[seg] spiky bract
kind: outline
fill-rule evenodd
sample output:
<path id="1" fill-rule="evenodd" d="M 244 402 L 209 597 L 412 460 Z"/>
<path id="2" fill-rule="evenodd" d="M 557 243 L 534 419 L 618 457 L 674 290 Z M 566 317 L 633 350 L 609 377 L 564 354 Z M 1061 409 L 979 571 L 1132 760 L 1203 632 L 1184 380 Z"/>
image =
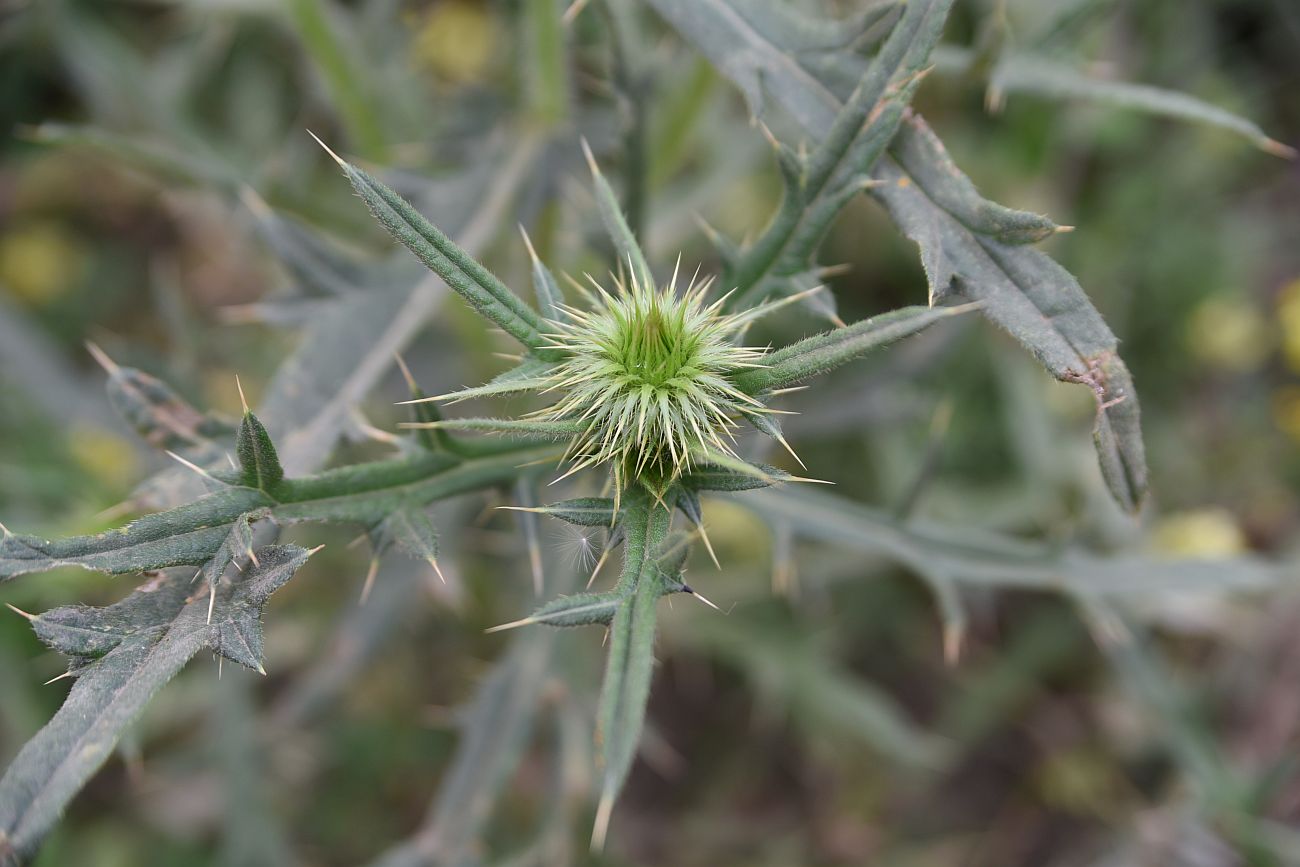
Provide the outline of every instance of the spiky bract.
<path id="1" fill-rule="evenodd" d="M 765 350 L 737 345 L 732 341 L 760 310 L 728 315 L 721 312 L 723 299 L 706 302 L 710 281 L 692 284 L 679 294 L 674 280 L 662 288 L 643 285 L 634 278 L 629 284 L 617 283 L 612 294 L 596 284 L 589 311 L 565 307 L 566 319 L 551 323 L 550 347 L 562 351 L 563 359 L 550 374 L 545 391 L 560 391 L 563 397 L 537 415 L 548 419 L 578 421 L 584 429 L 572 442 L 567 456 L 574 460 L 573 470 L 598 464 L 610 464 L 618 489 L 635 480 L 659 489 L 711 455 L 733 456 L 734 429 L 739 415 L 767 412 L 764 405 L 735 387 L 730 380 L 739 371 L 761 365 Z"/>

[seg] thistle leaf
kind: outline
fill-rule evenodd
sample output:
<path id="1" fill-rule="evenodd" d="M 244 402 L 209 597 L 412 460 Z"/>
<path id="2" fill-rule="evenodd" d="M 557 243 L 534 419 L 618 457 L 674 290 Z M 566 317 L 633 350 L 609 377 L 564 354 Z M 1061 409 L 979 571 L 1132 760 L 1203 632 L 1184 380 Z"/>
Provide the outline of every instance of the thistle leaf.
<path id="1" fill-rule="evenodd" d="M 607 232 L 619 253 L 620 263 L 629 265 L 635 282 L 644 287 L 655 286 L 653 275 L 637 240 L 631 230 L 613 191 L 601 173 L 588 145 L 583 141 L 583 147 L 593 179 L 595 196 L 600 216 Z"/>
<path id="2" fill-rule="evenodd" d="M 337 157 L 330 152 L 376 219 L 397 239 L 478 311 L 530 349 L 540 349 L 542 321 L 538 314 L 488 271 L 434 226 L 393 190 L 368 174 Z"/>
<path id="3" fill-rule="evenodd" d="M 246 411 L 241 421 L 237 437 L 236 449 L 242 472 L 241 484 L 269 493 L 275 490 L 284 476 L 276 450 L 266 429 L 257 417 L 250 411 Z"/>
<path id="4" fill-rule="evenodd" d="M 1053 235 L 1062 228 L 1047 217 L 1010 208 L 990 201 L 981 196 L 969 178 L 959 170 L 934 132 L 918 115 L 909 114 L 890 145 L 890 153 L 933 202 L 971 231 L 1009 245 L 1035 243 Z"/>
<path id="5" fill-rule="evenodd" d="M 1012 332 L 1057 378 L 1086 385 L 1098 396 L 1099 411 L 1094 433 L 1102 473 L 1113 496 L 1124 507 L 1136 511 L 1145 493 L 1147 471 L 1140 431 L 1138 402 L 1128 373 L 1115 351 L 1115 339 L 1074 279 L 1047 256 L 1031 247 L 1008 245 L 992 237 L 976 234 L 930 199 L 907 172 L 890 158 L 881 158 L 872 175 L 881 183 L 871 190 L 908 236 L 920 245 L 933 296 L 941 296 L 955 277 L 966 297 L 985 301 L 984 312 Z M 701 50 L 752 100 L 758 94 L 758 81 L 818 141 L 830 135 L 855 80 L 843 71 L 861 68 L 861 59 L 845 53 L 834 54 L 834 62 L 812 62 L 794 55 L 781 44 L 781 33 L 757 31 L 732 5 L 738 0 L 650 0 L 651 4 Z"/>
<path id="6" fill-rule="evenodd" d="M 1283 157 L 1294 157 L 1294 150 L 1268 136 L 1258 124 L 1246 118 L 1183 92 L 1144 84 L 1100 78 L 1066 64 L 1031 54 L 1009 53 L 999 58 L 989 78 L 989 89 L 995 93 L 1024 93 L 1054 99 L 1083 100 L 1219 128 L 1242 136 L 1264 151 Z M 966 74 L 975 60 L 973 53 L 961 49 L 946 48 L 940 69 Z"/>
<path id="7" fill-rule="evenodd" d="M 762 464 L 754 464 L 759 473 L 741 473 L 725 467 L 705 465 L 695 467 L 692 471 L 681 478 L 682 488 L 689 493 L 701 491 L 738 492 L 768 487 L 790 477 L 778 468 Z M 699 522 L 692 514 L 687 514 L 695 524 Z M 686 507 L 691 508 L 689 502 Z"/>
<path id="8" fill-rule="evenodd" d="M 637 564 L 639 575 L 634 589 L 618 606 L 610 628 L 608 657 L 598 710 L 599 741 L 601 748 L 602 777 L 600 806 L 593 835 L 593 847 L 602 846 L 612 807 L 630 770 L 641 735 L 652 675 L 657 601 L 662 593 L 647 564 Z"/>
<path id="9" fill-rule="evenodd" d="M 752 395 L 788 386 L 813 376 L 827 372 L 887 344 L 920 331 L 941 320 L 967 312 L 972 308 L 968 306 L 948 308 L 910 307 L 897 310 L 838 329 L 808 338 L 769 354 L 765 359 L 765 366 L 739 374 L 734 380 L 737 387 Z"/>
<path id="10" fill-rule="evenodd" d="M 609 625 L 623 600 L 623 595 L 615 590 L 605 593 L 582 593 L 559 597 L 541 606 L 525 619 L 492 628 L 489 632 L 501 631 L 506 629 L 536 624 L 560 627 L 573 627 L 589 625 Z"/>
<path id="11" fill-rule="evenodd" d="M 375 547 L 378 552 L 394 546 L 411 556 L 425 561 L 437 568 L 438 547 L 436 531 L 426 511 L 417 505 L 405 505 L 395 510 L 379 524 L 375 532 L 377 540 Z"/>
<path id="12" fill-rule="evenodd" d="M 574 525 L 598 527 L 610 527 L 617 521 L 614 501 L 610 498 L 587 497 L 567 500 L 543 506 L 530 508 L 525 510 L 560 519 Z"/>
<path id="13" fill-rule="evenodd" d="M 62 708 L 39 733 L 26 744 L 0 780 L 0 840 L 21 858 L 31 854 L 75 794 L 108 758 L 122 734 L 156 692 L 205 647 L 261 671 L 261 610 L 269 596 L 304 563 L 309 553 L 299 547 L 263 548 L 259 565 L 230 586 L 219 590 L 210 624 L 206 594 L 189 599 L 189 575 L 172 571 L 108 609 L 75 608 L 58 610 L 34 619 L 39 636 L 59 649 L 70 651 L 77 679 Z"/>
<path id="14" fill-rule="evenodd" d="M 528 359 L 517 366 L 498 375 L 485 385 L 467 388 L 441 396 L 435 399 L 453 402 L 474 398 L 479 398 L 539 390 L 548 386 L 550 381 L 544 375 L 554 366 L 547 362 L 535 359 Z"/>
<path id="15" fill-rule="evenodd" d="M 473 431 L 487 433 L 497 433 L 522 438 L 533 438 L 551 440 L 563 440 L 583 432 L 585 425 L 575 422 L 544 420 L 477 418 L 464 418 L 460 419 L 447 419 L 431 424 L 437 429 Z"/>
<path id="16" fill-rule="evenodd" d="M 233 424 L 199 412 L 162 381 L 138 369 L 114 365 L 104 356 L 101 361 L 109 372 L 107 391 L 111 405 L 150 446 L 178 454 L 200 466 L 208 466 L 223 458 L 225 452 L 223 446 L 236 431 Z"/>
<path id="17" fill-rule="evenodd" d="M 251 488 L 235 487 L 213 492 L 185 506 L 141 518 L 122 529 L 94 535 L 55 540 L 47 540 L 5 532 L 0 539 L 0 580 L 70 565 L 113 574 L 122 574 L 182 565 L 199 566 L 208 562 L 228 538 L 231 524 L 241 515 L 271 505 L 272 501 L 262 492 Z"/>

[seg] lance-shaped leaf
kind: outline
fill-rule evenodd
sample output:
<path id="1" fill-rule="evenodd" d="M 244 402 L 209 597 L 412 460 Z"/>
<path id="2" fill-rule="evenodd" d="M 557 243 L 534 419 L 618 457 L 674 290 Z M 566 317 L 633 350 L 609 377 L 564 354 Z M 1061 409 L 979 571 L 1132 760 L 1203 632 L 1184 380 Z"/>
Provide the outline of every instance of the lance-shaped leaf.
<path id="1" fill-rule="evenodd" d="M 1103 475 L 1113 496 L 1126 508 L 1137 509 L 1146 490 L 1146 470 L 1137 399 L 1128 373 L 1115 353 L 1115 340 L 1075 280 L 1039 250 L 974 232 L 928 196 L 904 168 L 886 156 L 877 163 L 873 177 L 882 182 L 871 190 L 907 235 L 919 244 L 933 295 L 941 295 L 955 278 L 964 296 L 985 300 L 984 313 L 995 318 L 1059 378 L 1088 386 L 1098 395 L 1100 412 L 1094 433 Z M 739 0 L 648 0 L 653 6 L 699 48 L 753 101 L 769 93 L 817 141 L 829 136 L 858 75 L 846 75 L 845 70 L 861 70 L 862 59 L 844 52 L 814 63 L 785 49 L 780 31 L 756 29 L 738 10 Z M 934 159 L 933 147 L 930 154 L 908 152 L 910 160 Z"/>
<path id="2" fill-rule="evenodd" d="M 382 551 L 391 546 L 395 546 L 409 555 L 426 561 L 441 573 L 437 562 L 438 548 L 436 531 L 425 509 L 417 505 L 407 504 L 395 510 L 379 524 L 374 532 L 377 551 Z"/>
<path id="3" fill-rule="evenodd" d="M 564 321 L 568 318 L 563 309 L 564 297 L 553 274 L 538 256 L 527 233 L 523 231 L 523 237 L 530 257 L 532 278 L 535 296 L 540 313 L 545 319 L 558 322 Z"/>
<path id="4" fill-rule="evenodd" d="M 392 189 L 363 171 L 342 160 L 330 151 L 375 218 L 397 239 L 478 311 L 530 349 L 539 349 L 543 341 L 541 336 L 542 320 L 534 311 L 486 269 L 433 225 Z"/>
<path id="5" fill-rule="evenodd" d="M 611 498 L 586 497 L 567 500 L 542 506 L 515 509 L 550 516 L 579 526 L 610 527 L 615 523 L 617 515 L 614 502 Z"/>
<path id="6" fill-rule="evenodd" d="M 618 590 L 604 593 L 582 593 L 559 597 L 541 606 L 526 618 L 491 628 L 488 632 L 493 632 L 536 624 L 560 627 L 573 627 L 591 625 L 608 625 L 613 619 L 624 597 Z"/>
<path id="7" fill-rule="evenodd" d="M 1023 93 L 1054 99 L 1082 100 L 1220 128 L 1242 136 L 1264 151 L 1282 157 L 1294 157 L 1294 149 L 1269 137 L 1257 123 L 1192 95 L 1167 88 L 1101 77 L 1049 58 L 1027 53 L 1003 53 L 990 72 L 988 86 L 998 103 L 1004 94 Z M 970 74 L 977 61 L 976 52 L 945 45 L 938 66 L 941 72 L 965 76 Z"/>
<path id="8" fill-rule="evenodd" d="M 258 418 L 250 411 L 246 411 L 241 421 L 237 437 L 236 448 L 241 470 L 240 484 L 266 492 L 272 492 L 278 487 L 284 476 L 276 450 L 266 429 Z"/>
<path id="9" fill-rule="evenodd" d="M 225 448 L 236 428 L 229 422 L 201 413 L 182 398 L 164 382 L 138 369 L 118 366 L 93 347 L 92 351 L 109 372 L 107 391 L 111 405 L 149 445 L 159 449 L 173 452 L 200 466 L 206 466 L 223 459 Z"/>
<path id="10" fill-rule="evenodd" d="M 584 426 L 576 422 L 522 419 L 461 418 L 443 420 L 419 426 L 447 430 L 458 430 L 501 434 L 519 438 L 528 438 L 550 440 L 564 440 L 584 431 Z M 401 426 L 414 427 L 411 423 L 405 423 Z"/>
<path id="11" fill-rule="evenodd" d="M 57 649 L 72 652 L 77 680 L 60 711 L 19 753 L 0 781 L 0 855 L 29 856 L 75 794 L 110 755 L 120 736 L 155 693 L 204 647 L 261 671 L 261 610 L 268 597 L 304 563 L 309 553 L 299 547 L 264 547 L 259 566 L 247 571 L 237 582 L 219 589 L 210 624 L 206 595 L 189 599 L 189 574 L 170 572 L 109 609 L 68 608 L 35 618 L 38 634 Z"/>
<path id="12" fill-rule="evenodd" d="M 121 529 L 93 535 L 51 540 L 14 534 L 0 527 L 0 580 L 69 565 L 115 574 L 153 570 L 180 565 L 201 566 L 209 562 L 230 537 L 232 524 L 243 515 L 265 513 L 278 522 L 335 521 L 375 525 L 406 504 L 427 504 L 436 500 L 514 480 L 522 474 L 542 471 L 534 462 L 553 454 L 553 449 L 501 443 L 475 457 L 459 458 L 437 452 L 334 469 L 312 476 L 284 480 L 277 492 L 278 502 L 262 491 L 244 487 L 226 487 L 181 507 L 143 517 Z"/>
<path id="13" fill-rule="evenodd" d="M 935 133 L 918 115 L 909 114 L 890 146 L 890 152 L 911 178 L 935 204 L 973 232 L 1012 245 L 1038 242 L 1058 232 L 1061 228 L 1047 217 L 1006 207 L 981 196 L 972 181 L 956 167 Z"/>
<path id="14" fill-rule="evenodd" d="M 920 331 L 936 322 L 969 311 L 970 306 L 949 308 L 908 307 L 867 319 L 846 327 L 810 337 L 765 356 L 763 367 L 743 372 L 734 378 L 735 385 L 750 395 L 785 387 L 831 370 L 887 344 Z"/>
<path id="15" fill-rule="evenodd" d="M 766 487 L 789 478 L 788 474 L 778 468 L 763 464 L 753 464 L 760 472 L 759 474 L 737 472 L 726 467 L 706 464 L 696 467 L 682 477 L 681 486 L 687 493 L 703 491 L 737 492 L 762 488 Z M 693 522 L 698 523 L 694 515 L 687 513 Z M 682 507 L 688 509 L 692 507 L 689 502 Z"/>
<path id="16" fill-rule="evenodd" d="M 601 173 L 589 147 L 584 140 L 583 148 L 593 179 L 595 196 L 601 219 L 619 254 L 620 264 L 631 268 L 632 278 L 641 286 L 654 286 L 653 275 L 637 240 L 629 226 L 616 197 L 612 189 Z"/>
<path id="17" fill-rule="evenodd" d="M 141 518 L 124 528 L 95 535 L 50 540 L 4 532 L 0 538 L 0 580 L 69 565 L 115 574 L 121 574 L 182 565 L 200 566 L 207 563 L 228 537 L 230 524 L 241 515 L 271 505 L 272 501 L 261 491 L 241 487 L 218 490 L 182 507 Z"/>
<path id="18" fill-rule="evenodd" d="M 625 500 L 625 517 L 622 523 L 625 534 L 623 570 L 615 591 L 622 598 L 610 628 L 609 652 L 598 710 L 599 740 L 601 751 L 602 775 L 600 802 L 593 832 L 593 846 L 600 847 L 603 843 L 614 803 L 630 770 L 642 730 L 652 671 L 656 603 L 662 591 L 653 557 L 667 535 L 671 517 L 670 510 L 652 501 L 644 490 L 633 490 Z"/>
<path id="19" fill-rule="evenodd" d="M 498 375 L 482 386 L 470 387 L 446 394 L 422 400 L 454 402 L 468 399 L 495 396 L 544 389 L 550 384 L 550 379 L 546 375 L 552 367 L 550 363 L 535 359 L 527 359 L 519 365 Z"/>
<path id="20" fill-rule="evenodd" d="M 252 522 L 268 514 L 264 509 L 257 512 L 244 514 L 237 517 L 229 527 L 229 532 L 219 549 L 202 568 L 202 572 L 207 582 L 212 583 L 220 579 L 230 564 L 242 559 L 253 560 L 255 556 L 252 549 L 253 537 Z"/>

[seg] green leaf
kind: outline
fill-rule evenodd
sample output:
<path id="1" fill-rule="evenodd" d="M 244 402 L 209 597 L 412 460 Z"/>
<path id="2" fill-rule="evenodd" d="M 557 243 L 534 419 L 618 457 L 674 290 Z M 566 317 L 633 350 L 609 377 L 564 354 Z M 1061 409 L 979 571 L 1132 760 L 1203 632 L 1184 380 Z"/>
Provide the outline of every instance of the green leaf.
<path id="1" fill-rule="evenodd" d="M 576 422 L 521 419 L 468 418 L 446 419 L 428 425 L 434 429 L 471 431 L 502 434 L 520 438 L 531 438 L 553 440 L 562 440 L 573 436 L 584 431 L 584 426 Z"/>
<path id="2" fill-rule="evenodd" d="M 1046 255 L 1028 246 L 1012 245 L 975 232 L 935 203 L 902 166 L 886 156 L 877 163 L 872 177 L 881 182 L 870 193 L 884 203 L 894 220 L 920 246 L 933 297 L 942 295 L 955 279 L 963 295 L 984 302 L 984 314 L 1003 325 L 1058 378 L 1087 385 L 1099 396 L 1100 411 L 1094 433 L 1103 476 L 1115 500 L 1132 511 L 1139 507 L 1146 490 L 1147 473 L 1140 431 L 1138 402 L 1129 374 L 1115 352 L 1116 340 L 1073 278 Z M 813 62 L 786 49 L 779 29 L 758 30 L 737 12 L 730 0 L 648 0 L 656 9 L 688 38 L 757 105 L 765 90 L 817 141 L 828 137 L 856 79 L 844 74 L 847 69 L 860 69 L 861 59 L 847 53 L 834 54 L 831 62 Z M 933 146 L 928 155 L 906 151 L 916 171 L 947 167 L 934 165 Z M 1003 213 L 1001 223 L 1018 223 Z M 913 128 L 922 122 L 913 116 Z"/>
<path id="3" fill-rule="evenodd" d="M 593 846 L 602 846 L 612 808 L 631 768 L 643 726 L 653 667 L 657 599 L 661 594 L 658 584 L 647 563 L 636 563 L 638 573 L 633 591 L 618 607 L 610 628 L 608 659 L 599 704 L 598 719 L 602 772 L 600 805 L 593 834 Z"/>
<path id="4" fill-rule="evenodd" d="M 958 169 L 935 134 L 919 116 L 910 115 L 890 144 L 890 153 L 936 206 L 945 211 L 974 233 L 992 238 L 1004 244 L 1014 245 L 1038 242 L 1056 233 L 1061 228 L 1047 217 L 1009 208 L 983 198 L 968 177 Z"/>
<path id="5" fill-rule="evenodd" d="M 69 565 L 115 574 L 153 570 L 177 565 L 203 566 L 231 539 L 231 525 L 250 513 L 264 513 L 277 522 L 332 521 L 378 524 L 395 510 L 411 504 L 421 504 L 517 479 L 520 475 L 541 470 L 520 468 L 546 456 L 543 450 L 504 444 L 497 451 L 462 459 L 441 453 L 336 468 L 313 476 L 282 480 L 275 501 L 262 491 L 244 487 L 225 487 L 184 506 L 146 516 L 119 530 L 52 541 L 0 531 L 0 580 Z"/>
<path id="6" fill-rule="evenodd" d="M 537 351 L 542 345 L 541 318 L 506 286 L 434 226 L 393 190 L 368 174 L 331 153 L 344 173 L 376 219 L 397 239 L 477 310 L 527 347 Z"/>
<path id="7" fill-rule="evenodd" d="M 485 385 L 465 388 L 432 399 L 451 403 L 469 399 L 512 394 L 543 389 L 550 385 L 551 381 L 546 375 L 551 369 L 553 365 L 548 362 L 535 359 L 527 359 L 519 365 L 496 376 Z"/>
<path id="8" fill-rule="evenodd" d="M 559 597 L 541 606 L 525 619 L 495 627 L 488 631 L 499 631 L 504 629 L 536 624 L 560 627 L 573 627 L 591 625 L 609 625 L 623 600 L 623 596 L 618 590 L 604 593 L 582 593 Z"/>
<path id="9" fill-rule="evenodd" d="M 788 525 L 801 537 L 875 555 L 883 554 L 921 574 L 944 576 L 952 581 L 982 587 L 1011 587 L 1069 594 L 1081 598 L 1103 597 L 1158 598 L 1163 594 L 1211 590 L 1260 590 L 1275 587 L 1289 579 L 1285 567 L 1252 556 L 1217 559 L 1176 559 L 1127 554 L 1101 556 L 1076 548 L 1059 549 L 989 532 L 916 519 L 902 525 L 895 518 L 834 494 L 789 487 L 753 493 L 737 501 L 773 521 Z"/>
<path id="10" fill-rule="evenodd" d="M 234 424 L 199 412 L 162 381 L 137 369 L 117 366 L 103 356 L 109 375 L 107 391 L 111 405 L 150 446 L 173 452 L 200 466 L 209 466 L 224 458 L 226 445 L 235 432 Z"/>
<path id="11" fill-rule="evenodd" d="M 182 565 L 199 566 L 208 562 L 228 537 L 230 524 L 242 514 L 273 504 L 262 491 L 239 487 L 218 490 L 182 507 L 141 518 L 124 528 L 91 536 L 82 536 L 52 541 L 5 532 L 0 540 L 0 580 L 70 565 L 113 574 L 122 574 Z"/>
<path id="12" fill-rule="evenodd" d="M 189 574 L 170 572 L 108 609 L 73 608 L 37 617 L 38 634 L 58 648 L 80 651 L 73 659 L 77 680 L 59 712 L 19 753 L 0 781 L 0 855 L 6 846 L 20 857 L 30 856 L 75 794 L 110 756 L 123 732 L 153 696 L 200 650 L 205 647 L 261 671 L 261 610 L 269 596 L 305 562 L 309 553 L 299 547 L 289 546 L 262 548 L 260 564 L 229 586 L 218 588 L 210 623 L 206 595 L 190 600 Z"/>
<path id="13" fill-rule="evenodd" d="M 652 671 L 656 603 L 663 590 L 652 556 L 667 536 L 672 512 L 653 502 L 644 490 L 632 490 L 625 499 L 623 527 L 625 533 L 623 570 L 615 591 L 622 599 L 610 627 L 609 654 L 598 709 L 599 742 L 601 751 L 602 775 L 600 802 L 593 833 L 593 846 L 600 847 L 603 842 L 614 803 L 630 770 L 642 730 Z"/>
<path id="14" fill-rule="evenodd" d="M 788 475 L 778 468 L 763 464 L 754 464 L 759 471 L 759 475 L 751 472 L 743 473 L 724 467 L 707 465 L 696 466 L 690 473 L 682 476 L 681 485 L 687 491 L 707 491 L 734 492 L 753 490 L 766 487 L 788 478 Z M 688 513 L 694 523 L 700 522 Z M 690 508 L 689 502 L 685 508 Z"/>
<path id="15" fill-rule="evenodd" d="M 547 321 L 564 322 L 568 316 L 563 312 L 564 297 L 553 274 L 538 256 L 526 232 L 523 235 L 530 258 L 532 278 L 535 296 L 540 313 Z"/>
<path id="16" fill-rule="evenodd" d="M 589 146 L 583 141 L 583 148 L 593 179 L 595 197 L 601 219 L 619 254 L 620 265 L 630 267 L 633 279 L 643 286 L 655 286 L 654 277 L 637 240 L 629 226 L 616 197 L 612 189 L 601 173 Z"/>
<path id="17" fill-rule="evenodd" d="M 921 71 L 942 31 L 952 0 L 914 0 L 906 5 L 904 12 L 808 159 L 795 158 L 788 148 L 777 145 L 785 183 L 785 193 L 781 208 L 761 237 L 740 258 L 728 272 L 724 283 L 741 289 L 732 300 L 733 309 L 751 306 L 786 280 L 814 270 L 812 258 L 836 214 L 862 189 L 866 176 L 894 134 L 921 77 Z M 798 27 L 773 27 L 770 19 L 783 17 L 752 3 L 736 3 L 738 13 L 726 18 L 739 29 L 750 28 L 759 38 L 798 31 Z M 711 28 L 708 9 L 694 8 L 687 12 L 669 1 L 659 4 L 665 15 Z M 706 46 L 702 30 L 695 37 L 705 54 L 726 49 Z M 832 308 L 827 318 L 838 321 Z M 790 45 L 783 42 L 781 47 L 793 53 Z M 816 281 L 804 281 L 805 286 L 816 285 Z"/>
<path id="18" fill-rule="evenodd" d="M 752 395 L 785 387 L 831 370 L 887 344 L 920 331 L 936 322 L 968 311 L 970 307 L 930 308 L 917 306 L 900 309 L 802 340 L 769 354 L 764 360 L 765 366 L 744 372 L 734 378 L 735 386 Z"/>
<path id="19" fill-rule="evenodd" d="M 284 476 L 276 450 L 265 427 L 252 412 L 245 412 L 238 431 L 236 449 L 242 472 L 241 482 L 244 486 L 271 493 L 278 487 Z"/>
<path id="20" fill-rule="evenodd" d="M 524 510 L 553 517 L 579 526 L 610 527 L 615 523 L 616 515 L 614 501 L 609 498 L 586 497 L 567 500 L 543 506 L 529 508 Z"/>
<path id="21" fill-rule="evenodd" d="M 972 231 L 955 218 L 935 206 L 933 198 L 913 183 L 904 183 L 904 167 L 881 165 L 880 175 L 887 182 L 871 192 L 882 201 L 905 233 L 919 244 L 931 279 L 949 279 L 964 297 L 981 302 L 983 314 L 1009 332 L 1058 380 L 1083 384 L 1096 394 L 1099 409 L 1093 434 L 1103 476 L 1114 498 L 1131 512 L 1139 508 L 1146 491 L 1147 472 L 1140 426 L 1140 408 L 1130 374 L 1118 354 L 1118 342 L 1073 276 L 1048 257 L 1030 248 L 1008 244 Z M 921 132 L 924 122 L 914 117 L 899 137 L 918 135 L 927 143 L 925 151 L 908 148 L 904 154 L 913 162 L 927 152 L 936 159 L 937 140 Z M 931 283 L 932 295 L 948 295 L 947 285 Z"/>
<path id="22" fill-rule="evenodd" d="M 1138 83 L 1099 78 L 1065 63 L 1028 53 L 1005 53 L 996 61 L 987 86 L 996 94 L 1024 93 L 1054 99 L 1093 101 L 1117 108 L 1133 110 L 1215 127 L 1240 135 L 1267 152 L 1283 157 L 1294 156 L 1294 150 L 1269 137 L 1257 123 L 1220 107 L 1180 91 Z M 973 51 L 945 46 L 939 69 L 946 73 L 968 75 L 976 59 Z"/>
<path id="23" fill-rule="evenodd" d="M 379 540 L 376 549 L 380 551 L 394 545 L 409 555 L 426 561 L 437 569 L 438 548 L 436 531 L 425 509 L 416 505 L 406 505 L 394 511 L 380 523 L 375 533 Z"/>

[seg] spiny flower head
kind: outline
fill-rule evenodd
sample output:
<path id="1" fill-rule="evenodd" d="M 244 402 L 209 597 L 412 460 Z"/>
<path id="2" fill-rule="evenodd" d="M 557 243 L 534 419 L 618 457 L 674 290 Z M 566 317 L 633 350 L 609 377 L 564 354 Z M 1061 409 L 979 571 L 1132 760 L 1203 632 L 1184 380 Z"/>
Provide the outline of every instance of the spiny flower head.
<path id="1" fill-rule="evenodd" d="M 628 284 L 617 281 L 612 293 L 592 281 L 596 294 L 587 293 L 592 309 L 563 308 L 568 318 L 550 323 L 549 346 L 563 356 L 550 373 L 543 391 L 563 392 L 559 400 L 536 415 L 547 420 L 577 422 L 581 430 L 570 445 L 567 456 L 575 461 L 571 472 L 588 466 L 610 464 L 618 489 L 636 480 L 655 488 L 663 487 L 712 454 L 734 458 L 733 443 L 737 417 L 769 412 L 760 402 L 736 388 L 730 378 L 744 369 L 761 366 L 765 349 L 741 346 L 734 342 L 745 326 L 767 309 L 723 314 L 724 297 L 710 302 L 705 299 L 712 281 L 694 282 L 678 294 L 676 270 L 671 281 L 660 289 L 633 278 Z"/>

